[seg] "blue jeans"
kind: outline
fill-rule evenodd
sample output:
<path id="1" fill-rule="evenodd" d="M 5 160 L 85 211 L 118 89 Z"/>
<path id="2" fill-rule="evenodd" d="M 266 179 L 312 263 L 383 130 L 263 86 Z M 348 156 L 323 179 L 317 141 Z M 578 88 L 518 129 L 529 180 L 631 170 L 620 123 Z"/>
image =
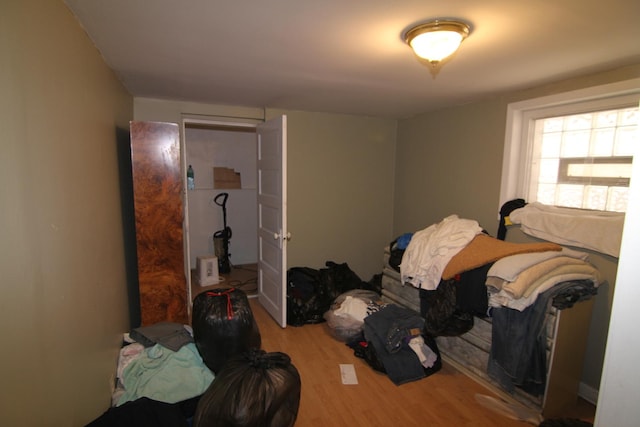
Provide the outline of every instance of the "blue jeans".
<path id="1" fill-rule="evenodd" d="M 581 294 L 576 300 L 588 299 L 594 294 L 593 285 L 585 287 L 585 281 L 570 281 L 559 283 L 538 296 L 533 304 L 521 312 L 517 310 L 504 307 L 492 309 L 492 341 L 487 370 L 488 374 L 506 390 L 512 393 L 516 385 L 531 395 L 538 396 L 544 394 L 547 372 L 545 315 L 553 300 L 557 296 Z"/>
<path id="2" fill-rule="evenodd" d="M 417 313 L 394 304 L 389 304 L 379 311 L 368 316 L 364 320 L 364 337 L 374 346 L 379 360 L 384 366 L 389 378 L 397 385 L 423 378 L 427 375 L 416 354 L 408 345 L 409 340 L 413 337 L 421 334 L 424 327 L 424 319 Z"/>

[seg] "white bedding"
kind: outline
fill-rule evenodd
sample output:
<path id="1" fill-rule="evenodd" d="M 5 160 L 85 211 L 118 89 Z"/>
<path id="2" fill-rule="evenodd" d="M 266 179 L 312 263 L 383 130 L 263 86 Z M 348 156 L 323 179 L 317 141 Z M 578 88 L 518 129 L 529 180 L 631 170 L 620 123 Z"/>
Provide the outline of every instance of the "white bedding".
<path id="1" fill-rule="evenodd" d="M 619 253 L 624 220 L 624 213 L 597 211 L 588 211 L 544 205 L 537 202 L 532 202 L 522 208 L 514 210 L 509 216 L 510 221 L 515 224 L 520 224 L 522 231 L 532 236 L 560 244 L 589 249 L 615 257 L 619 257 Z"/>

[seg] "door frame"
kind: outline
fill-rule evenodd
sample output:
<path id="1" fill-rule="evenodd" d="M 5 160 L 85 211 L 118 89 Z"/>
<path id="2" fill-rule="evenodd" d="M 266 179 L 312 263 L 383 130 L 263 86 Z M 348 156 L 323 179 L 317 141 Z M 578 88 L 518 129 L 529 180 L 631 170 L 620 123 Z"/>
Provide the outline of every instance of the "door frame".
<path id="1" fill-rule="evenodd" d="M 254 129 L 246 132 L 254 132 L 257 125 L 265 121 L 261 119 L 222 118 L 212 117 L 207 119 L 184 116 L 180 123 L 180 160 L 182 176 L 186 178 L 187 165 L 186 146 L 187 142 L 186 137 L 186 128 L 190 125 L 199 125 L 216 130 L 237 130 Z M 183 195 L 183 232 L 184 260 L 187 291 L 189 316 L 191 316 L 193 296 L 191 292 L 192 288 L 191 271 L 192 267 L 191 262 L 188 199 L 189 193 L 187 190 L 187 184 L 186 179 L 183 179 L 182 189 Z"/>

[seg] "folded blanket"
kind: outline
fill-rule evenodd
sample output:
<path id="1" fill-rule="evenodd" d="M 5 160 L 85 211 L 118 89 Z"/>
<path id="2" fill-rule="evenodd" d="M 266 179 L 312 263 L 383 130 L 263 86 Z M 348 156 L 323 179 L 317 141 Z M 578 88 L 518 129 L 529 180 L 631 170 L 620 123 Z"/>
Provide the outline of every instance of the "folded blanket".
<path id="1" fill-rule="evenodd" d="M 521 298 L 533 284 L 555 273 L 561 267 L 565 267 L 572 266 L 572 268 L 564 268 L 570 272 L 577 272 L 582 266 L 586 265 L 585 261 L 569 257 L 561 256 L 543 261 L 524 270 L 514 281 L 506 283 L 502 288 L 505 292 L 507 292 L 514 298 Z"/>
<path id="2" fill-rule="evenodd" d="M 451 258 L 449 262 L 444 269 L 441 277 L 445 280 L 451 279 L 457 274 L 494 262 L 504 257 L 517 254 L 550 251 L 559 251 L 563 248 L 557 244 L 548 242 L 532 243 L 516 243 L 506 242 L 492 237 L 485 234 L 477 234 L 472 241 Z"/>
<path id="3" fill-rule="evenodd" d="M 549 251 L 532 253 L 520 254 L 505 257 L 495 262 L 490 268 L 487 274 L 488 277 L 494 277 L 502 279 L 507 282 L 515 281 L 521 272 L 534 265 L 549 259 L 557 257 L 570 257 L 585 260 L 589 259 L 587 253 L 563 247 L 561 251 Z"/>
<path id="4" fill-rule="evenodd" d="M 567 264 L 558 266 L 542 275 L 527 288 L 524 290 L 523 297 L 527 298 L 541 292 L 558 283 L 566 281 L 581 280 L 591 279 L 596 287 L 600 285 L 602 278 L 600 272 L 592 265 L 584 261 L 577 264 Z M 544 288 L 541 290 L 538 288 Z"/>
<path id="5" fill-rule="evenodd" d="M 516 224 L 521 224 L 522 231 L 528 234 L 545 240 L 589 249 L 613 256 L 618 258 L 624 221 L 624 213 L 615 212 L 589 211 L 544 205 L 535 201 L 522 208 L 514 210 L 510 215 L 510 220 Z"/>
<path id="6" fill-rule="evenodd" d="M 494 307 L 506 307 L 521 311 L 534 304 L 539 295 L 561 283 L 576 281 L 590 281 L 594 287 L 598 287 L 602 282 L 602 277 L 599 271 L 590 264 L 585 262 L 584 265 L 564 265 L 556 268 L 544 275 L 540 277 L 529 286 L 521 298 L 513 298 L 509 293 L 504 290 L 489 295 L 489 306 Z"/>

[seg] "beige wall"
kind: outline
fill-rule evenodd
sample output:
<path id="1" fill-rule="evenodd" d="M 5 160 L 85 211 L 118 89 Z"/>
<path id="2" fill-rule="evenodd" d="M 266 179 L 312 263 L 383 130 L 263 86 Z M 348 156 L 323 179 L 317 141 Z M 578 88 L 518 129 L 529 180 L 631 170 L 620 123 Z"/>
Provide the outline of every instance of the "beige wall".
<path id="1" fill-rule="evenodd" d="M 497 228 L 497 208 L 501 174 L 506 104 L 497 100 L 437 111 L 399 122 L 396 161 L 394 214 L 394 235 L 420 230 L 451 214 L 478 220 L 481 226 L 494 235 Z"/>
<path id="2" fill-rule="evenodd" d="M 475 219 L 492 235 L 496 235 L 498 223 L 499 197 L 507 104 L 512 102 L 639 77 L 640 69 L 638 65 L 560 82 L 534 89 L 506 94 L 483 101 L 429 113 L 399 122 L 396 158 L 395 192 L 393 230 L 394 235 L 419 230 L 439 221 L 449 214 Z M 599 386 L 615 279 L 616 259 L 606 257 L 601 264 L 609 281 L 596 300 L 592 319 L 583 380 L 586 386 L 596 390 Z"/>
<path id="3" fill-rule="evenodd" d="M 182 123 L 183 119 L 224 121 L 231 122 L 248 122 L 255 123 L 263 120 L 265 112 L 262 108 L 251 107 L 231 106 L 159 99 L 136 97 L 134 100 L 134 119 L 140 121 L 157 121 L 175 123 Z"/>
<path id="4" fill-rule="evenodd" d="M 292 235 L 288 248 L 288 265 L 322 268 L 326 261 L 345 262 L 365 281 L 369 281 L 373 275 L 381 272 L 383 249 L 391 240 L 392 206 L 396 121 L 358 116 L 275 110 L 267 110 L 267 118 L 286 113 L 288 122 L 288 228 Z"/>
<path id="5" fill-rule="evenodd" d="M 0 157 L 0 322 L 3 340 L 0 356 L 0 426 L 82 426 L 108 408 L 121 335 L 129 325 L 115 127 L 127 128 L 133 113 L 133 100 L 115 78 L 63 2 L 44 0 L 3 1 L 0 16 L 0 128 L 2 132 L 2 153 Z"/>

